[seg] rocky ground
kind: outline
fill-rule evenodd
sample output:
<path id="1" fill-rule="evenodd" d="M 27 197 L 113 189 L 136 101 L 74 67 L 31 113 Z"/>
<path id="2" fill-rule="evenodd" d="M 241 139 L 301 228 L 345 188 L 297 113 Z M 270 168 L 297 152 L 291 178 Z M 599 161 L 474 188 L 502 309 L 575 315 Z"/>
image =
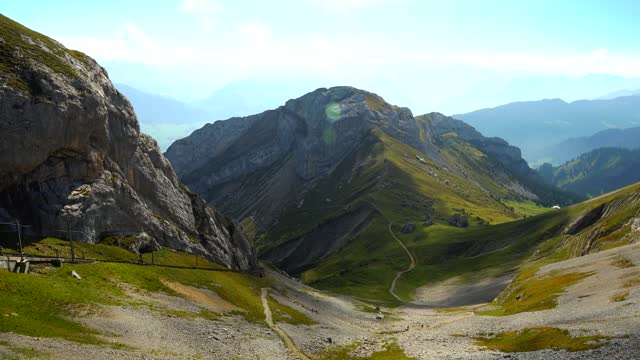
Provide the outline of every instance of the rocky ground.
<path id="1" fill-rule="evenodd" d="M 139 305 L 111 306 L 80 315 L 82 322 L 102 334 L 102 339 L 122 344 L 111 348 L 52 339 L 3 334 L 0 343 L 0 358 L 16 356 L 20 358 L 41 357 L 59 359 L 278 359 L 300 359 L 299 351 L 309 358 L 321 358 L 326 349 L 339 345 L 353 345 L 352 356 L 365 358 L 373 352 L 382 350 L 386 342 L 395 340 L 408 356 L 420 359 L 635 359 L 640 355 L 640 270 L 640 244 L 634 244 L 546 266 L 539 270 L 539 274 L 577 271 L 594 273 L 569 288 L 559 298 L 557 307 L 549 310 L 516 314 L 504 317 L 482 316 L 476 312 L 489 307 L 483 303 L 444 312 L 426 305 L 428 293 L 420 291 L 422 303 L 405 305 L 387 312 L 383 320 L 376 320 L 376 313 L 365 311 L 364 304 L 345 297 L 335 296 L 307 287 L 288 277 L 272 271 L 275 286 L 268 290 L 270 295 L 280 302 L 302 312 L 319 323 L 315 325 L 295 325 L 276 323 L 277 331 L 263 324 L 251 323 L 237 315 L 211 319 L 174 315 L 180 312 L 197 312 L 200 308 L 212 311 L 229 311 L 235 307 L 211 292 L 174 283 L 167 284 L 181 296 L 127 290 Z M 474 337 L 535 326 L 546 326 L 570 330 L 571 334 L 596 334 L 610 337 L 606 345 L 598 349 L 576 352 L 559 351 L 551 349 L 524 353 L 505 353 L 485 349 L 474 344 Z M 455 281 L 434 287 L 434 302 L 443 301 L 448 291 L 451 295 L 462 296 L 468 289 L 455 286 Z M 295 351 L 285 345 L 278 331 L 283 331 L 292 340 Z M 623 290 L 629 293 L 625 300 L 616 302 L 610 299 Z M 622 258 L 628 260 L 624 265 L 618 262 Z"/>

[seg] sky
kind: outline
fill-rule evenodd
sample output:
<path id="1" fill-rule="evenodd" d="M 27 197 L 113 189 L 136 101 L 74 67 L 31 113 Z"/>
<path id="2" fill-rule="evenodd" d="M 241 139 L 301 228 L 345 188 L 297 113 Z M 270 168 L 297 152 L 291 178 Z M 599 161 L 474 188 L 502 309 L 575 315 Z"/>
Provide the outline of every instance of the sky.
<path id="1" fill-rule="evenodd" d="M 97 59 L 108 71 L 112 80 L 147 92 L 171 97 L 186 102 L 195 102 L 230 86 L 244 86 L 268 92 L 272 83 L 281 97 L 272 101 L 280 102 L 320 87 L 351 85 L 375 92 L 396 105 L 409 107 L 417 114 L 435 111 L 454 114 L 514 101 L 559 97 L 568 101 L 595 97 L 626 88 L 640 88 L 640 48 L 636 37 L 640 32 L 640 4 L 634 0 L 583 1 L 571 0 L 501 1 L 497 0 L 439 1 L 417 0 L 245 0 L 135 0 L 88 1 L 84 0 L 4 0 L 0 6 L 3 14 L 74 49 L 80 50 Z"/>

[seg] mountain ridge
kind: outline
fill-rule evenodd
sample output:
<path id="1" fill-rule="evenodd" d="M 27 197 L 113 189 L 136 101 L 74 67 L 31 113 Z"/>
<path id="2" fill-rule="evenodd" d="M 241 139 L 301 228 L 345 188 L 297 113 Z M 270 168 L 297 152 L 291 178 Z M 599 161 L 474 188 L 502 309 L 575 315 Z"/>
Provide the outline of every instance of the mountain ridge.
<path id="1" fill-rule="evenodd" d="M 127 99 L 113 87 L 105 70 L 92 59 L 82 53 L 67 49 L 52 39 L 28 29 L 4 16 L 0 16 L 2 35 L 0 65 L 0 151 L 0 220 L 11 221 L 15 218 L 32 226 L 24 234 L 31 238 L 58 237 L 61 229 L 73 230 L 75 241 L 96 242 L 115 236 L 138 245 L 136 249 L 160 245 L 205 256 L 231 268 L 249 269 L 257 266 L 253 250 L 236 224 L 205 204 L 201 198 L 187 189 L 178 179 L 169 162 L 163 157 L 155 140 L 141 133 L 134 111 Z"/>
<path id="2" fill-rule="evenodd" d="M 597 196 L 632 184 L 640 180 L 640 149 L 633 150 L 613 147 L 604 147 L 592 150 L 581 155 L 576 158 L 561 165 L 554 167 L 547 163 L 541 166 L 538 170 L 542 177 L 561 188 L 589 196 Z"/>
<path id="3" fill-rule="evenodd" d="M 546 148 L 552 143 L 558 143 L 570 138 L 585 136 L 590 136 L 597 132 L 610 128 L 627 128 L 637 126 L 640 122 L 640 96 L 627 96 L 613 99 L 579 100 L 568 103 L 559 99 L 553 99 L 511 103 L 491 108 L 487 108 L 464 114 L 458 114 L 454 116 L 478 128 L 481 132 L 488 133 L 501 137 L 521 148 L 526 159 L 533 164 L 539 164 L 545 161 Z"/>

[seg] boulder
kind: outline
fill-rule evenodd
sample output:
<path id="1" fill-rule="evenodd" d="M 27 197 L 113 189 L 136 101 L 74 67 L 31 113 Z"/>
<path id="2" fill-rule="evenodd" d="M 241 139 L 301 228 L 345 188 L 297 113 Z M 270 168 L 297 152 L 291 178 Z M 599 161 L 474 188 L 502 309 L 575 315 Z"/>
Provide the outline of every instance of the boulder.
<path id="1" fill-rule="evenodd" d="M 414 232 L 416 228 L 415 224 L 411 223 L 407 223 L 403 224 L 400 230 L 400 232 L 405 233 L 410 233 Z"/>
<path id="2" fill-rule="evenodd" d="M 450 225 L 463 228 L 464 227 L 468 227 L 469 225 L 468 218 L 464 215 L 457 213 L 453 215 L 447 220 Z"/>

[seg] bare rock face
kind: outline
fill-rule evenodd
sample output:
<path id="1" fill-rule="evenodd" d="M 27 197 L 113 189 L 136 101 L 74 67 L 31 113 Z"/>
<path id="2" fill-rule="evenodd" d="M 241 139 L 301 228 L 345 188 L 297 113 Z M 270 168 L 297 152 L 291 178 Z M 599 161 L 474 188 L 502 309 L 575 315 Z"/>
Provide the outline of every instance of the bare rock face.
<path id="1" fill-rule="evenodd" d="M 320 88 L 299 98 L 290 100 L 277 109 L 244 118 L 233 118 L 207 125 L 186 138 L 177 141 L 169 147 L 165 154 L 172 163 L 181 179 L 193 190 L 206 196 L 206 200 L 227 211 L 239 220 L 250 214 L 256 214 L 262 222 L 269 223 L 275 219 L 292 192 L 299 192 L 309 188 L 320 178 L 331 172 L 338 163 L 362 145 L 373 129 L 379 129 L 388 135 L 416 148 L 433 157 L 439 157 L 437 149 L 430 140 L 431 135 L 424 122 L 417 120 L 409 109 L 390 105 L 378 95 L 351 87 L 343 86 L 330 88 Z"/>
<path id="2" fill-rule="evenodd" d="M 448 222 L 449 224 L 456 227 L 460 227 L 464 228 L 469 226 L 469 224 L 467 216 L 457 213 L 449 217 Z"/>
<path id="3" fill-rule="evenodd" d="M 145 233 L 160 245 L 205 256 L 212 260 L 233 268 L 248 269 L 256 266 L 253 250 L 234 222 L 208 207 L 203 200 L 189 191 L 178 179 L 171 165 L 164 157 L 153 139 L 141 133 L 134 111 L 128 101 L 112 85 L 105 70 L 92 59 L 81 53 L 68 50 L 53 40 L 27 29 L 5 17 L 0 17 L 0 99 L 0 221 L 15 218 L 32 225 L 29 235 L 35 237 L 60 236 L 58 230 L 70 225 L 77 240 L 97 242 L 110 235 L 135 236 Z"/>
<path id="4" fill-rule="evenodd" d="M 403 224 L 400 230 L 400 232 L 405 233 L 410 233 L 414 232 L 416 228 L 415 224 L 411 223 L 407 223 Z"/>

